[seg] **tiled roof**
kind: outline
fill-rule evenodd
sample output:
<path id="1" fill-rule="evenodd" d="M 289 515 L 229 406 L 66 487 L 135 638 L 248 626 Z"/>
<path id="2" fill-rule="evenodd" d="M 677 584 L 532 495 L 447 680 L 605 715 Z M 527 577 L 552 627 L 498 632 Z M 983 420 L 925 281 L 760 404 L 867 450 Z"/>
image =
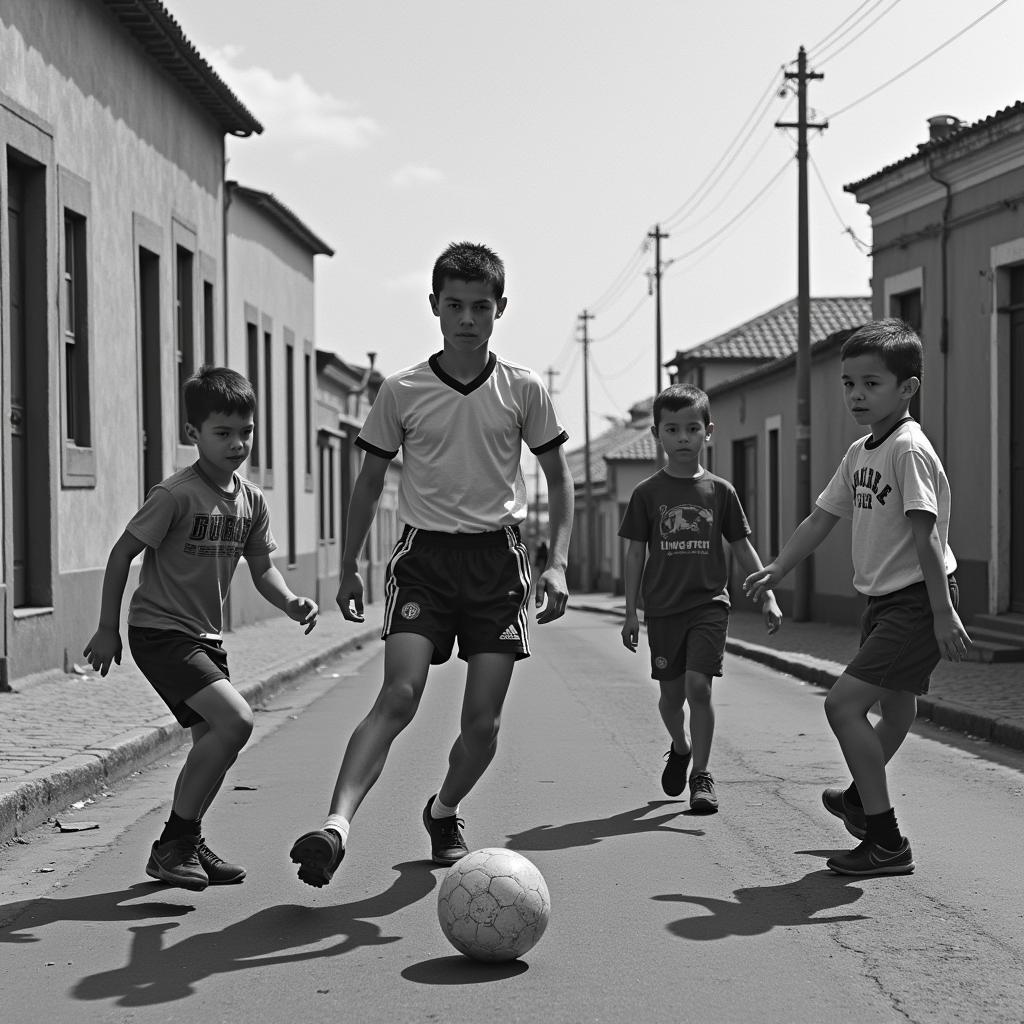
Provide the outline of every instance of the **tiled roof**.
<path id="1" fill-rule="evenodd" d="M 972 124 L 962 126 L 952 131 L 944 138 L 933 139 L 918 145 L 914 153 L 887 166 L 860 180 L 844 185 L 844 191 L 854 193 L 864 186 L 874 182 L 891 172 L 921 159 L 927 155 L 970 142 L 976 137 L 978 142 L 984 142 L 993 130 L 1010 127 L 1009 122 L 1020 117 L 1024 112 L 1024 101 L 1020 101 Z M 1017 132 L 1024 130 L 1024 122 L 1013 127 L 1012 131 Z"/>
<path id="2" fill-rule="evenodd" d="M 677 353 L 671 364 L 676 366 L 718 360 L 771 360 L 787 356 L 796 350 L 798 330 L 798 300 L 794 298 L 758 316 L 693 348 Z M 871 300 L 868 296 L 810 298 L 811 342 L 815 341 L 847 327 L 859 325 L 871 318 Z"/>
<path id="3" fill-rule="evenodd" d="M 263 128 L 185 36 L 179 25 L 159 0 L 99 0 L 109 13 L 133 36 L 148 56 L 188 93 L 196 103 L 210 114 L 223 130 L 237 136 L 246 136 L 261 133 Z"/>
<path id="4" fill-rule="evenodd" d="M 230 192 L 238 195 L 262 210 L 282 228 L 309 249 L 310 253 L 333 256 L 334 250 L 316 235 L 287 207 L 272 194 L 243 186 L 235 181 L 228 181 L 227 186 Z"/>
<path id="5" fill-rule="evenodd" d="M 638 436 L 649 435 L 650 418 L 638 422 L 615 425 L 590 441 L 590 472 L 592 485 L 603 484 L 607 479 L 607 467 L 604 454 L 636 440 Z M 567 462 L 575 486 L 584 486 L 586 473 L 585 449 L 581 447 L 566 453 Z"/>
<path id="6" fill-rule="evenodd" d="M 625 442 L 607 453 L 604 457 L 609 461 L 642 461 L 653 462 L 657 455 L 657 443 L 649 430 L 644 430 L 641 434 Z"/>

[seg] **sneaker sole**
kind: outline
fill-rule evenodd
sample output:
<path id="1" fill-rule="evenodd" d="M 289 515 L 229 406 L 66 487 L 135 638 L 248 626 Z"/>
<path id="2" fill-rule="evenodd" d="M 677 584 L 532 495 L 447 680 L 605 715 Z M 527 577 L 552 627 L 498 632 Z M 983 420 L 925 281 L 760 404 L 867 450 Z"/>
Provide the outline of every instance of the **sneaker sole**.
<path id="1" fill-rule="evenodd" d="M 209 877 L 209 885 L 213 886 L 220 885 L 230 885 L 242 883 L 246 877 L 246 872 L 243 868 L 239 874 L 232 876 L 219 878 Z"/>
<path id="2" fill-rule="evenodd" d="M 917 866 L 913 860 L 907 864 L 895 865 L 882 865 L 865 870 L 851 869 L 837 865 L 830 861 L 826 861 L 826 866 L 835 873 L 855 877 L 888 876 L 912 874 Z"/>
<path id="3" fill-rule="evenodd" d="M 319 888 L 328 885 L 344 857 L 343 847 L 337 864 L 332 867 L 333 851 L 329 843 L 319 836 L 315 835 L 300 838 L 293 846 L 290 852 L 290 857 L 293 862 L 299 865 L 298 878 L 306 884 Z"/>
<path id="4" fill-rule="evenodd" d="M 838 812 L 829 805 L 826 800 L 824 791 L 822 794 L 822 804 L 829 813 L 841 820 L 849 834 L 860 840 L 864 839 L 866 835 L 866 828 L 856 825 L 844 814 Z"/>
<path id="5" fill-rule="evenodd" d="M 710 814 L 717 813 L 719 809 L 718 804 L 705 800 L 700 800 L 691 803 L 690 808 L 691 812 L 697 814 Z"/>
<path id="6" fill-rule="evenodd" d="M 210 883 L 201 879 L 190 876 L 177 876 L 165 870 L 157 863 L 150 861 L 146 867 L 146 874 L 156 880 L 192 891 L 203 891 Z"/>

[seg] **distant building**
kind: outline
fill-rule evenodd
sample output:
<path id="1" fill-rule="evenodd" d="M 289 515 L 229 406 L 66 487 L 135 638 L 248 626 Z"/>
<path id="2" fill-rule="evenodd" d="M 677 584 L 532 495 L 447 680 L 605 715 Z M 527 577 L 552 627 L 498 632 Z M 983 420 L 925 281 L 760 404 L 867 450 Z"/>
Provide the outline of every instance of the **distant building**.
<path id="1" fill-rule="evenodd" d="M 95 628 L 101 583 L 108 552 L 153 483 L 195 459 L 195 449 L 183 441 L 180 384 L 201 361 L 224 356 L 225 134 L 248 136 L 262 127 L 198 53 L 157 0 L 6 0 L 0 8 L 0 199 L 4 212 L 0 266 L 0 396 L 2 500 L 0 507 L 0 688 L 11 678 L 72 663 Z"/>
<path id="2" fill-rule="evenodd" d="M 317 599 L 322 607 L 334 607 L 338 587 L 347 516 L 353 485 L 362 463 L 362 454 L 354 442 L 385 377 L 373 365 L 374 353 L 369 353 L 371 361 L 367 366 L 352 365 L 332 352 L 317 351 L 317 436 L 319 481 Z M 389 463 L 384 489 L 360 561 L 360 570 L 365 586 L 364 601 L 383 600 L 384 569 L 398 538 L 399 529 L 397 493 L 401 470 L 401 454 Z"/>
<path id="3" fill-rule="evenodd" d="M 707 451 L 707 468 L 730 479 L 736 486 L 754 531 L 754 543 L 762 553 L 792 531 L 795 501 L 794 462 L 795 383 L 792 370 L 798 341 L 795 298 L 667 361 L 673 382 L 691 382 L 709 392 L 715 429 Z M 656 443 L 650 431 L 653 398 L 633 406 L 629 425 L 604 432 L 591 447 L 595 525 L 595 584 L 598 589 L 622 592 L 624 547 L 616 533 L 634 485 L 656 471 Z M 833 451 L 835 438 L 856 437 L 843 405 L 836 400 L 832 370 L 821 372 L 822 358 L 848 330 L 871 318 L 871 300 L 867 297 L 812 298 L 812 420 L 816 443 L 812 444 L 813 480 L 832 470 L 843 450 Z M 816 610 L 842 614 L 851 595 L 848 538 L 843 550 L 841 528 L 819 556 L 819 577 L 825 590 L 835 588 L 840 599 L 836 604 L 819 603 Z M 568 456 L 575 486 L 577 524 L 585 518 L 582 451 L 577 449 Z M 789 597 L 780 595 L 784 608 Z"/>
<path id="4" fill-rule="evenodd" d="M 244 472 L 266 495 L 277 548 L 272 558 L 293 592 L 313 595 L 318 577 L 316 420 L 315 289 L 315 256 L 333 256 L 333 250 L 274 195 L 229 180 L 227 184 L 227 364 L 246 374 L 256 391 L 258 404 L 252 452 Z M 257 594 L 247 571 L 240 571 L 232 586 L 228 626 L 233 627 L 281 613 Z"/>

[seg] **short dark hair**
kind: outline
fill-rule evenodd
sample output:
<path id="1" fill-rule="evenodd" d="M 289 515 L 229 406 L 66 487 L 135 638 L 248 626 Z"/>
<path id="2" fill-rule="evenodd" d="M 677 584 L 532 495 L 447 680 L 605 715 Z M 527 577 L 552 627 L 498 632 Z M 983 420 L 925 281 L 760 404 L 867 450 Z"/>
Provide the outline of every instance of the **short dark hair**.
<path id="1" fill-rule="evenodd" d="M 656 429 L 659 423 L 662 412 L 674 412 L 684 408 L 693 407 L 702 415 L 705 426 L 710 425 L 710 402 L 707 394 L 701 389 L 691 384 L 682 383 L 671 385 L 660 392 L 653 401 L 653 421 Z"/>
<path id="2" fill-rule="evenodd" d="M 183 388 L 186 420 L 198 429 L 212 413 L 247 415 L 255 412 L 257 403 L 255 392 L 249 380 L 238 372 L 224 367 L 203 365 L 185 383 Z"/>
<path id="3" fill-rule="evenodd" d="M 921 341 L 914 329 L 905 321 L 895 318 L 888 318 L 868 322 L 857 329 L 843 344 L 840 351 L 840 361 L 863 354 L 877 354 L 888 370 L 894 374 L 900 383 L 912 377 L 921 378 L 923 366 L 923 349 Z"/>
<path id="4" fill-rule="evenodd" d="M 503 297 L 505 285 L 505 269 L 503 261 L 494 251 L 482 244 L 468 242 L 450 243 L 436 261 L 432 273 L 432 295 L 439 297 L 447 278 L 469 282 L 481 281 L 493 288 L 495 300 L 499 300 Z"/>

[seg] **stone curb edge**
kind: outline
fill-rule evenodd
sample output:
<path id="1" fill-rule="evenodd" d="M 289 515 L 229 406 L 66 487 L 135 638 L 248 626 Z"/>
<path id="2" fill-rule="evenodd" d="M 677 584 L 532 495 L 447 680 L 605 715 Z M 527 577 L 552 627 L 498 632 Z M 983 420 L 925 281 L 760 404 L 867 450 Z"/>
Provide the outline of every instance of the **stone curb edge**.
<path id="1" fill-rule="evenodd" d="M 918 717 L 926 718 L 935 724 L 952 730 L 1018 750 L 1024 750 L 1024 728 L 1016 722 L 987 715 L 957 701 L 924 695 L 918 698 Z M 736 639 L 728 639 L 725 646 L 728 652 L 759 662 L 779 671 L 824 688 L 830 688 L 845 668 L 843 664 L 789 652 L 781 654 L 769 648 Z M 617 610 L 599 606 L 573 604 L 572 609 L 621 616 Z"/>
<path id="2" fill-rule="evenodd" d="M 112 738 L 109 746 L 92 748 L 16 779 L 0 781 L 0 845 L 38 826 L 73 803 L 97 792 L 177 749 L 187 738 L 186 732 L 170 714 Z M 257 679 L 239 687 L 239 691 L 255 709 L 292 679 L 349 650 L 357 649 L 380 635 L 378 626 L 343 640 L 316 654 L 300 659 L 262 679 Z"/>

